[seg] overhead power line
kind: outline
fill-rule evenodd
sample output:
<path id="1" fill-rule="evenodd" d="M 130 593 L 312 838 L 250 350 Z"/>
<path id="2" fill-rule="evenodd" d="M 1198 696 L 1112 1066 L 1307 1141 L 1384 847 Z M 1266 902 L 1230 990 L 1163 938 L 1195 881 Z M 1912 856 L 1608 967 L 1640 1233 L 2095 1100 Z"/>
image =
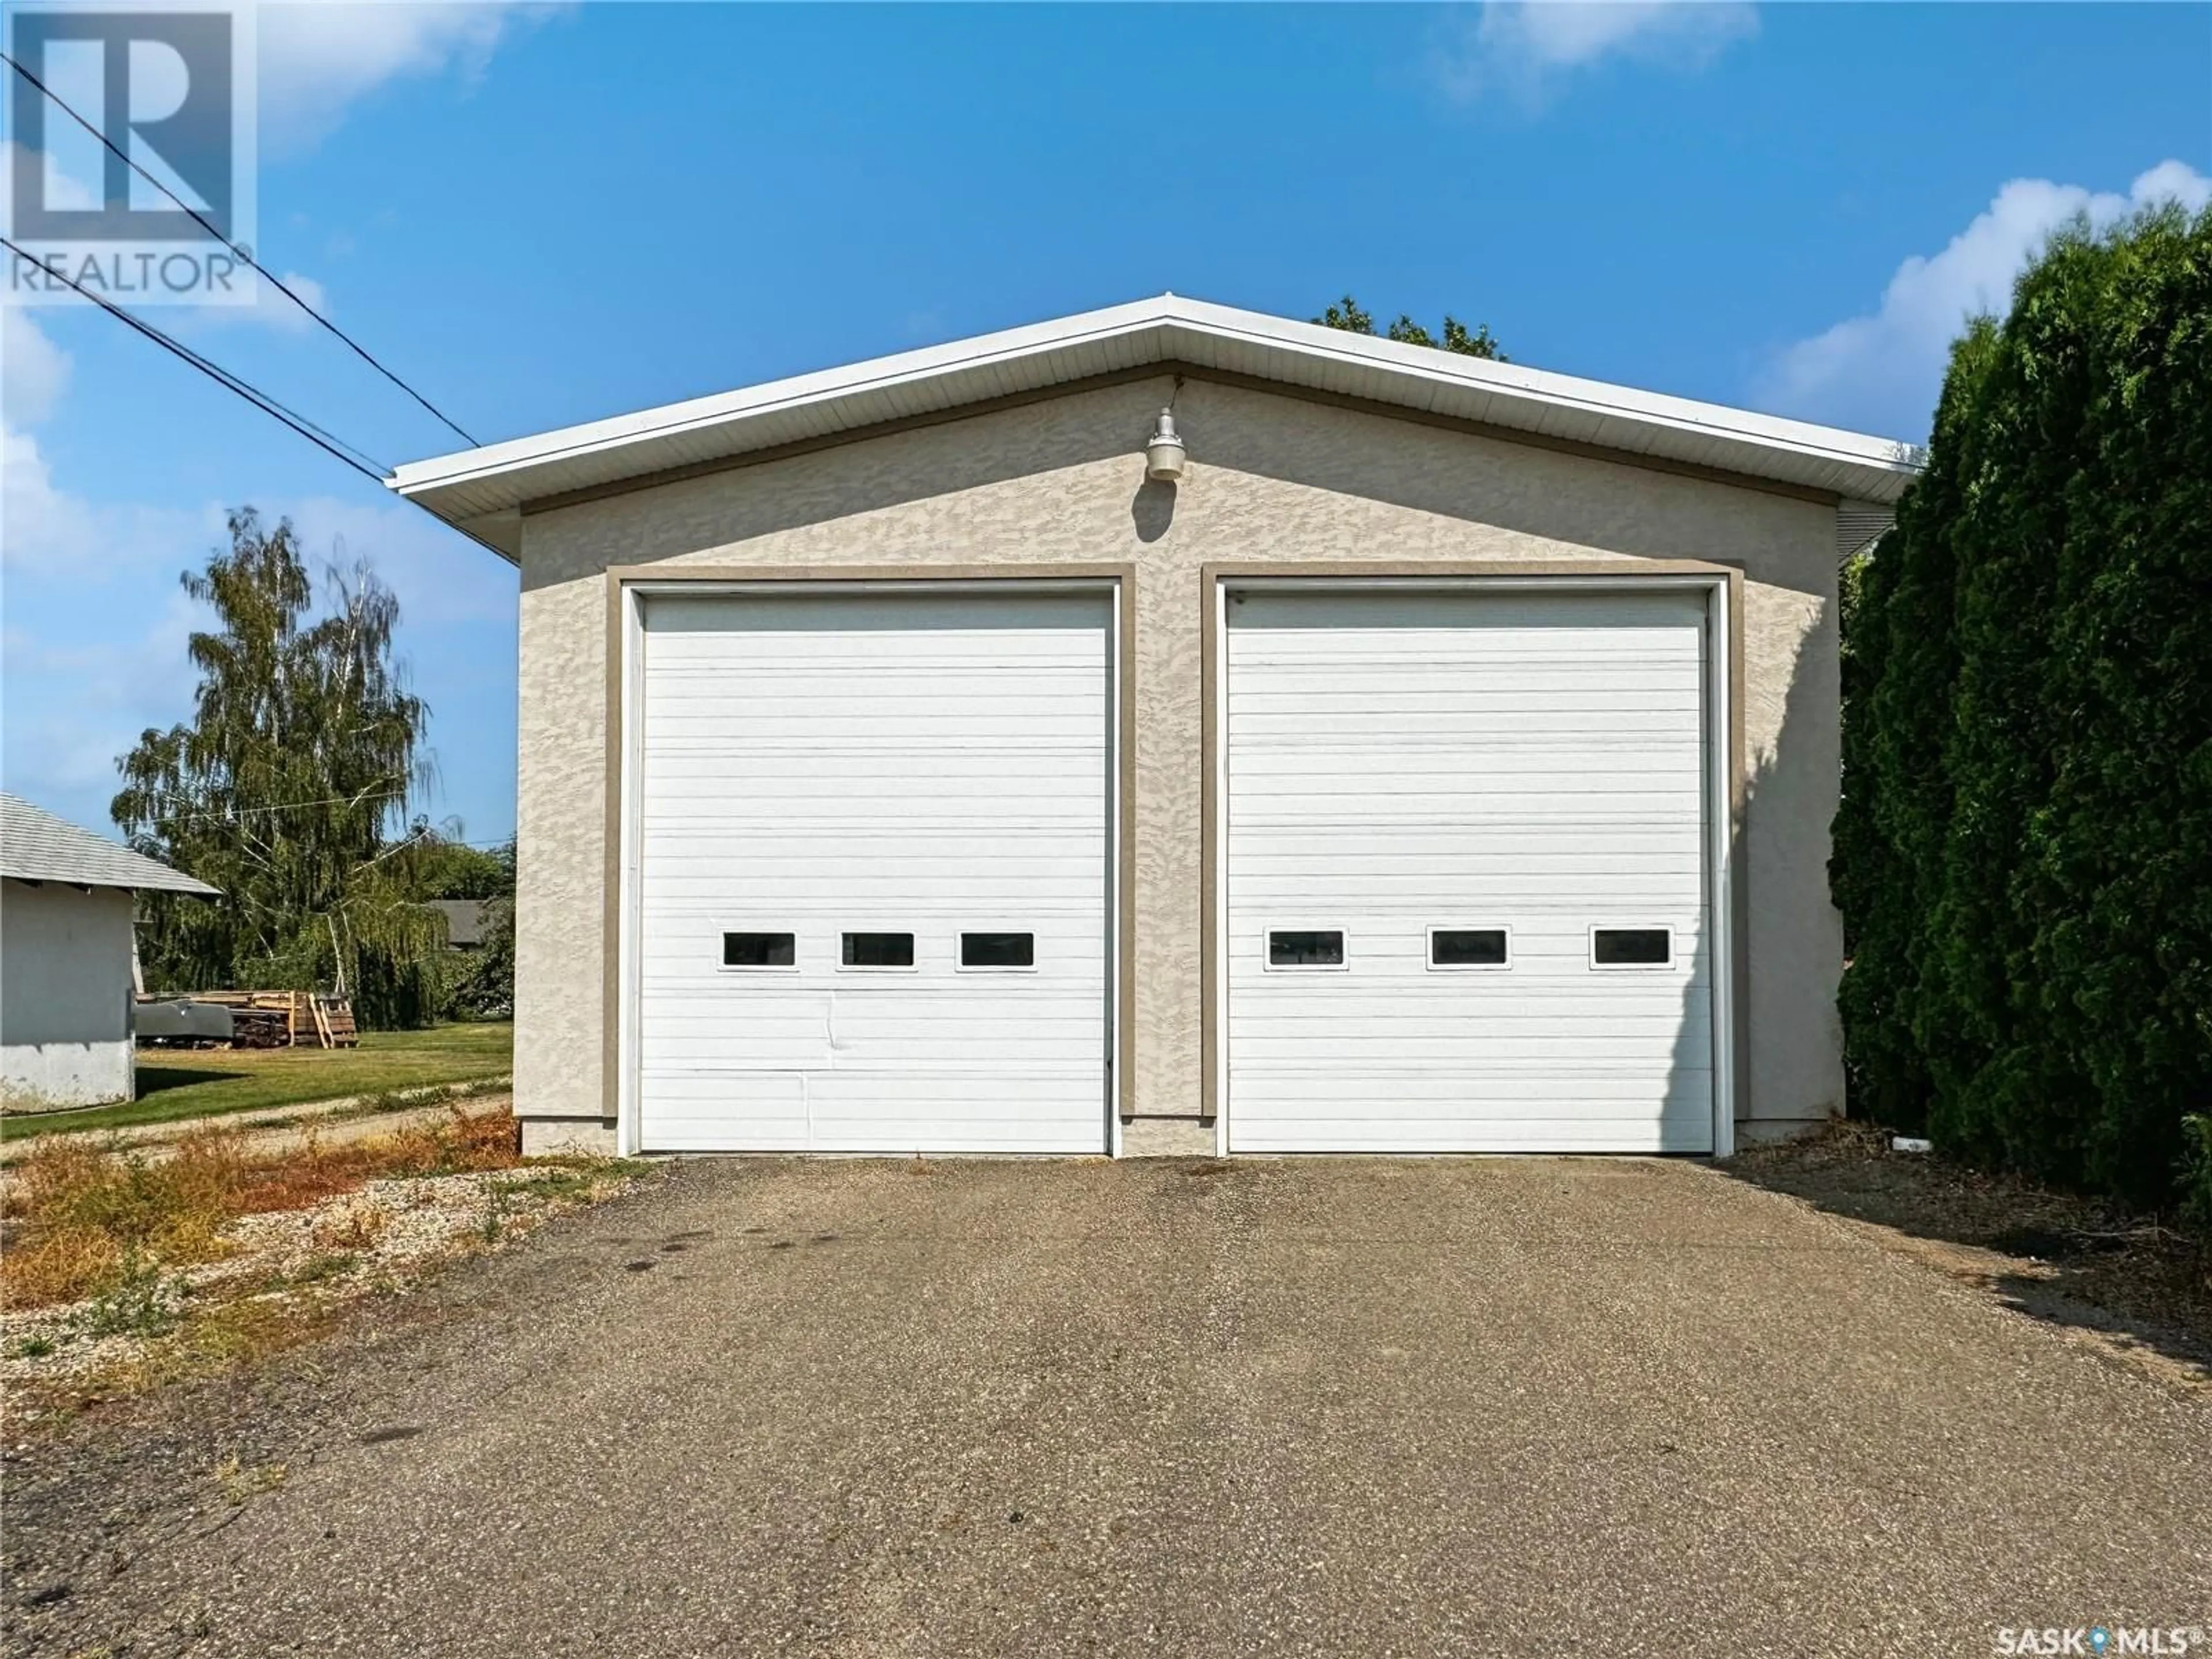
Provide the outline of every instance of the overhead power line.
<path id="1" fill-rule="evenodd" d="M 214 223 L 180 198 L 10 55 L 1 52 L 0 57 L 27 82 L 185 213 L 209 234 L 250 265 L 314 321 L 346 344 L 349 348 L 470 446 L 476 448 L 479 442 L 422 395 L 267 269 L 247 250 L 229 240 Z"/>
<path id="2" fill-rule="evenodd" d="M 404 800 L 406 791 L 387 791 L 360 795 L 345 795 L 262 805 L 234 807 L 227 810 L 179 812 L 156 809 L 150 816 L 154 822 L 173 823 L 216 822 L 237 823 L 251 817 L 305 810 L 331 805 L 361 805 L 374 801 Z M 515 839 L 512 836 L 475 839 L 448 837 L 433 825 L 417 830 L 410 829 L 407 840 L 428 840 L 447 846 L 463 846 L 475 848 L 504 847 Z M 185 798 L 173 796 L 166 798 L 173 800 Z"/>
<path id="3" fill-rule="evenodd" d="M 41 267 L 137 332 L 202 371 L 379 485 L 385 483 L 388 468 L 164 331 L 78 283 L 65 272 Z M 0 245 L 21 258 L 31 260 L 33 257 L 9 238 L 0 236 Z"/>
<path id="4" fill-rule="evenodd" d="M 269 814 L 335 805 L 361 805 L 374 801 L 385 801 L 405 799 L 405 791 L 386 791 L 367 794 L 334 796 L 313 799 L 254 806 L 235 807 L 226 810 L 181 812 L 158 810 L 154 815 L 158 820 L 170 822 L 236 821 L 249 816 Z"/>
<path id="5" fill-rule="evenodd" d="M 171 336 L 76 281 L 64 271 L 41 267 L 137 332 L 196 368 L 380 486 L 387 484 L 389 468 Z M 440 522 L 505 559 L 509 556 L 478 533 L 433 513 Z M 33 257 L 6 236 L 0 236 L 0 246 L 27 260 Z"/>

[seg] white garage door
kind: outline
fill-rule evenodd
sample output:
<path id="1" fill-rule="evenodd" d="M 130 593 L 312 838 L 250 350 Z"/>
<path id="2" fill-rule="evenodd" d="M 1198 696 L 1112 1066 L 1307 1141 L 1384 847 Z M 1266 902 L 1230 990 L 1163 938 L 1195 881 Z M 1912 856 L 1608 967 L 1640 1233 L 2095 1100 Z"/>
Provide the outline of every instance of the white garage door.
<path id="1" fill-rule="evenodd" d="M 1255 592 L 1231 596 L 1227 609 L 1227 932 L 1229 1141 L 1235 1151 L 1711 1151 L 1714 1077 L 1705 866 L 1705 594 L 1701 590 L 1649 592 Z"/>
<path id="2" fill-rule="evenodd" d="M 646 1150 L 1092 1152 L 1106 1146 L 1111 599 L 1099 592 L 819 593 L 649 597 L 644 600 L 636 1048 L 641 1141 Z"/>

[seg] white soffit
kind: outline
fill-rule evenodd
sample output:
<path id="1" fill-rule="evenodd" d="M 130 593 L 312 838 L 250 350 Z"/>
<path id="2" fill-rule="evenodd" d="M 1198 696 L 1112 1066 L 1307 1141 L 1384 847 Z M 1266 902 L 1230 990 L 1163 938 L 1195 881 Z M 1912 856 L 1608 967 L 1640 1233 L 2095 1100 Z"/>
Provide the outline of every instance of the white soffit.
<path id="1" fill-rule="evenodd" d="M 538 499 L 841 434 L 1154 364 L 1183 364 L 1646 457 L 1713 468 L 1882 503 L 1895 501 L 1917 470 L 1912 447 L 1903 442 L 1376 338 L 1169 295 L 406 464 L 386 480 L 389 487 L 515 558 L 524 505 Z"/>

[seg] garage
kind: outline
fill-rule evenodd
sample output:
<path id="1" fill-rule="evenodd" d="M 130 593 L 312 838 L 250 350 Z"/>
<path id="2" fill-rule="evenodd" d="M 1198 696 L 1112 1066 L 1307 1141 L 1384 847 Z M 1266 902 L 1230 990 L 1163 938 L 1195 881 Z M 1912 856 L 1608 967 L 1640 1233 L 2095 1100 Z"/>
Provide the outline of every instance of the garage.
<path id="1" fill-rule="evenodd" d="M 1274 1150 L 1714 1152 L 1814 1130 L 1844 1109 L 1838 990 L 1844 945 L 1826 873 L 1839 780 L 1839 563 L 1880 534 L 1915 466 L 1894 441 L 1169 295 L 592 421 L 400 468 L 394 489 L 514 559 L 520 568 L 515 1103 L 531 1154 L 676 1149 L 1039 1151 L 1201 1158 Z"/>
<path id="2" fill-rule="evenodd" d="M 1711 584 L 1602 586 L 1557 581 L 1444 589 L 1254 582 L 1224 592 L 1226 1141 L 1234 1152 L 1712 1152 L 1717 1067 L 1711 823 L 1716 694 L 1707 647 Z"/>
<path id="3" fill-rule="evenodd" d="M 645 1151 L 1099 1153 L 1109 1147 L 1114 783 L 1114 593 L 1110 586 L 936 583 L 922 587 L 860 584 L 640 592 L 635 607 L 635 1040 L 641 1145 Z"/>

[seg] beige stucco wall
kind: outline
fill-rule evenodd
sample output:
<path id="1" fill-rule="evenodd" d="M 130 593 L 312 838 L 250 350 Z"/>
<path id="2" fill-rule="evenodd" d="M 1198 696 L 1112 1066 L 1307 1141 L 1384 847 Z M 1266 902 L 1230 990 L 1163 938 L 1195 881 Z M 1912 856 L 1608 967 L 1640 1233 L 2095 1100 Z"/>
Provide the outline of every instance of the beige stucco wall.
<path id="1" fill-rule="evenodd" d="M 525 521 L 520 638 L 517 1104 L 525 1116 L 595 1118 L 612 1107 L 602 1067 L 607 568 L 1110 562 L 1135 564 L 1135 1109 L 1145 1120 L 1194 1119 L 1200 1105 L 1201 565 L 1224 561 L 1711 560 L 1744 569 L 1747 805 L 1741 841 L 1747 918 L 1749 1068 L 1743 1109 L 1764 1121 L 1815 1120 L 1841 1109 L 1840 1032 L 1833 1006 L 1842 944 L 1825 876 L 1838 767 L 1834 510 L 1814 502 L 1197 380 L 1182 386 L 1176 407 L 1192 459 L 1180 487 L 1145 483 L 1141 447 L 1171 386 L 1164 376 L 884 436 L 534 514 Z M 1200 1146 L 1170 1122 L 1138 1124 L 1129 1150 Z"/>

